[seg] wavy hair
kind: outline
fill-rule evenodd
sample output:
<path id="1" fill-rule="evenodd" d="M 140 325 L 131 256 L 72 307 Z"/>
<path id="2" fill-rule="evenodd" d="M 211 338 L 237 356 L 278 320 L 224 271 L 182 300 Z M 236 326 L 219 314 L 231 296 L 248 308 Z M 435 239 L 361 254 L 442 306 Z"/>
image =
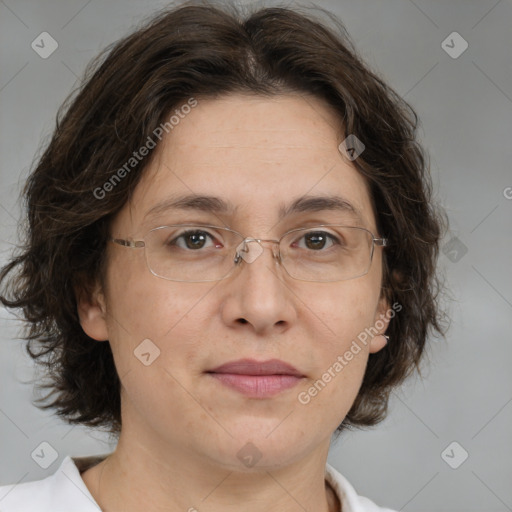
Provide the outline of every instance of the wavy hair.
<path id="1" fill-rule="evenodd" d="M 189 2 L 159 13 L 123 39 L 113 44 L 88 65 L 80 85 L 60 107 L 52 138 L 33 167 L 23 193 L 28 220 L 22 245 L 0 272 L 0 300 L 6 308 L 20 309 L 27 324 L 25 336 L 29 355 L 44 366 L 49 380 L 40 386 L 50 391 L 38 401 L 41 408 L 53 408 L 67 422 L 106 428 L 115 435 L 121 430 L 120 384 L 109 343 L 97 343 L 85 334 L 78 319 L 76 293 L 90 293 L 94 282 L 101 282 L 110 221 L 128 201 L 151 158 L 145 159 L 99 199 L 98 191 L 168 117 L 169 113 L 193 97 L 219 97 L 236 91 L 269 96 L 293 91 L 324 99 L 338 116 L 340 133 L 356 135 L 367 148 L 353 163 L 369 184 L 379 232 L 391 242 L 384 252 L 382 292 L 390 303 L 399 303 L 403 309 L 391 319 L 387 332 L 391 342 L 377 353 L 371 354 L 358 396 L 336 433 L 346 428 L 374 425 L 386 416 L 390 391 L 418 367 L 429 335 L 444 334 L 443 313 L 439 305 L 440 280 L 436 271 L 439 243 L 447 222 L 445 212 L 434 203 L 427 156 L 417 139 L 418 117 L 412 107 L 363 62 L 341 22 L 329 14 L 327 20 L 297 8 L 270 7 L 243 14 L 233 6 L 216 7 L 206 2 Z"/>

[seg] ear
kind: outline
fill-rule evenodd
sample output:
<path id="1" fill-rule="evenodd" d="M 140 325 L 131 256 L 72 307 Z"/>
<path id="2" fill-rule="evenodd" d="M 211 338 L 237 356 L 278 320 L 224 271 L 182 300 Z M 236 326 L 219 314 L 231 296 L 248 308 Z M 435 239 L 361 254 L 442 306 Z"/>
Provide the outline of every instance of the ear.
<path id="1" fill-rule="evenodd" d="M 387 339 L 383 335 L 387 330 L 390 320 L 393 317 L 389 314 L 390 308 L 389 303 L 385 297 L 380 298 L 373 324 L 379 333 L 380 334 L 375 335 L 370 342 L 369 351 L 371 353 L 376 353 L 385 347 L 387 343 Z"/>
<path id="2" fill-rule="evenodd" d="M 109 337 L 108 334 L 108 328 L 106 320 L 106 305 L 104 296 L 100 286 L 98 284 L 90 294 L 84 290 L 76 291 L 77 301 L 77 309 L 80 322 L 82 328 L 87 335 L 97 341 L 107 341 Z"/>

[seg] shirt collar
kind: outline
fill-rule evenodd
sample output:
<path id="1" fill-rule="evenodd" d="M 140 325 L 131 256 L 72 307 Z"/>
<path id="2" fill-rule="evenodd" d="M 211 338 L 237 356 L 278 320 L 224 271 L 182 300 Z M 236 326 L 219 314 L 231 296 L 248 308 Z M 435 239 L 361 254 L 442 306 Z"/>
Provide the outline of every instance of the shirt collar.
<path id="1" fill-rule="evenodd" d="M 325 470 L 325 478 L 333 489 L 341 504 L 342 512 L 362 512 L 359 502 L 358 496 L 355 490 L 345 477 L 338 472 L 334 467 L 327 463 Z M 61 468 L 70 478 L 74 475 L 74 479 L 84 494 L 95 503 L 80 475 L 88 469 L 104 460 L 109 454 L 104 454 L 95 456 L 81 457 L 68 457 L 64 460 Z M 68 458 L 71 464 L 65 464 Z"/>

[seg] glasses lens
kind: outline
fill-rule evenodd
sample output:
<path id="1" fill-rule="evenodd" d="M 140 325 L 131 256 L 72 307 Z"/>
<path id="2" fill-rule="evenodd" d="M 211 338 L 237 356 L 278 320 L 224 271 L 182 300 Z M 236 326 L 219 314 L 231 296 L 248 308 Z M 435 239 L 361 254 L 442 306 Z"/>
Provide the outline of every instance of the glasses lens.
<path id="1" fill-rule="evenodd" d="M 231 272 L 234 267 L 234 260 L 235 248 L 242 241 L 242 237 L 231 231 L 218 227 L 187 224 L 161 227 L 152 230 L 145 239 L 146 245 L 146 259 L 150 271 L 157 276 L 170 280 L 192 282 L 216 281 L 221 279 Z"/>
<path id="2" fill-rule="evenodd" d="M 205 225 L 183 224 L 156 228 L 149 232 L 145 239 L 147 264 L 151 272 L 158 277 L 175 281 L 192 282 L 218 281 L 229 275 L 235 267 L 236 263 L 243 259 L 249 265 L 253 260 L 239 250 L 244 240 L 242 236 L 228 229 Z M 296 229 L 286 234 L 281 240 L 281 263 L 289 275 L 298 280 L 319 282 L 340 281 L 359 277 L 367 273 L 371 265 L 373 242 L 373 236 L 367 229 L 334 225 L 325 225 L 308 228 Z"/>
<path id="3" fill-rule="evenodd" d="M 298 280 L 322 282 L 337 281 L 352 279 L 366 274 L 370 268 L 373 243 L 373 235 L 368 231 L 362 228 L 329 225 L 295 230 L 287 234 L 281 241 L 281 253 L 282 263 L 289 275 Z"/>

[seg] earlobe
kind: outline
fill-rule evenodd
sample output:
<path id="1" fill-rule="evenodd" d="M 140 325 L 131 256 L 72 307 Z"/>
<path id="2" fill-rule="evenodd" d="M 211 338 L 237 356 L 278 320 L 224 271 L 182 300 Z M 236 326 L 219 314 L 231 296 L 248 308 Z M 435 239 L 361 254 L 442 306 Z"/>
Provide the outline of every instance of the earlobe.
<path id="1" fill-rule="evenodd" d="M 376 313 L 374 321 L 374 325 L 379 334 L 376 334 L 372 339 L 370 343 L 369 352 L 371 353 L 375 353 L 379 351 L 385 347 L 388 341 L 384 335 L 388 327 L 391 317 L 389 313 L 390 308 L 388 301 L 383 297 L 379 302 L 379 306 Z"/>
<path id="2" fill-rule="evenodd" d="M 378 334 L 374 336 L 370 342 L 370 346 L 369 351 L 371 353 L 375 353 L 379 351 L 384 348 L 387 344 L 388 341 L 384 334 Z"/>
<path id="3" fill-rule="evenodd" d="M 103 293 L 98 289 L 89 295 L 82 292 L 77 294 L 77 309 L 80 322 L 83 330 L 88 336 L 97 341 L 107 341 L 109 337 L 108 334 L 108 328 L 106 320 L 106 307 Z"/>

